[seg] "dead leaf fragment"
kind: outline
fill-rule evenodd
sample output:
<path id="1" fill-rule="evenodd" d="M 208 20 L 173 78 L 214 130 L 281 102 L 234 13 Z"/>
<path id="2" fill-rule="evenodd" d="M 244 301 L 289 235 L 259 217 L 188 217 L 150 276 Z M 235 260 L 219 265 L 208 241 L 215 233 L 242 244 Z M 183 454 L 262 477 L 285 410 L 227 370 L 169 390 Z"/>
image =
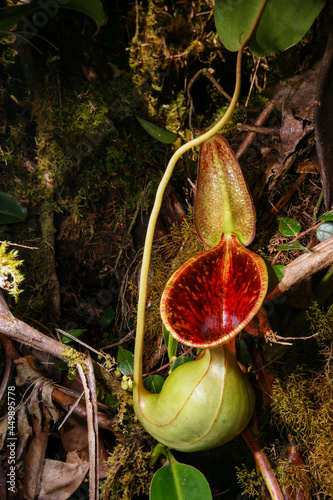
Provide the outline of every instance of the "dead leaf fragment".
<path id="1" fill-rule="evenodd" d="M 69 452 L 67 456 L 66 462 L 63 462 L 55 460 L 46 459 L 45 462 L 41 480 L 40 491 L 38 498 L 38 500 L 67 500 L 78 488 L 83 481 L 88 471 L 89 466 L 87 461 L 83 461 L 76 452 Z"/>

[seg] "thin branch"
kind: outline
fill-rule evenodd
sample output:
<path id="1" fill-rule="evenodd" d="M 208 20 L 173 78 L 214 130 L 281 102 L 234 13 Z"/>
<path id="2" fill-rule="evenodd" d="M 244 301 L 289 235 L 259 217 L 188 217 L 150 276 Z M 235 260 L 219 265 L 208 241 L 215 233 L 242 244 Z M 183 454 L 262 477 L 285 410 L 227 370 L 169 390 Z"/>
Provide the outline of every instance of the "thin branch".
<path id="1" fill-rule="evenodd" d="M 67 332 L 60 329 L 56 329 L 56 331 L 83 346 L 92 352 L 93 352 L 99 356 L 103 356 L 103 354 L 99 351 L 96 350 L 84 342 L 79 339 L 80 338 L 75 337 Z"/>
<path id="2" fill-rule="evenodd" d="M 94 412 L 92 403 L 91 398 L 91 394 L 88 385 L 86 376 L 82 367 L 80 363 L 77 363 L 76 365 L 84 390 L 86 402 L 87 418 L 88 437 L 89 447 L 89 500 L 98 500 L 98 481 L 96 480 L 98 455 L 98 436 L 96 436 L 96 431 L 94 427 Z"/>
<path id="3" fill-rule="evenodd" d="M 22 248 L 34 250 L 39 250 L 39 247 L 33 247 L 20 244 L 18 244 L 7 241 L 0 240 L 0 244 L 5 243 L 8 245 Z"/>
<path id="4" fill-rule="evenodd" d="M 256 126 L 262 126 L 268 118 L 277 105 L 273 99 L 266 107 L 262 112 L 257 119 L 254 124 Z M 239 159 L 246 151 L 249 148 L 253 141 L 256 136 L 256 132 L 249 132 L 248 134 L 239 148 L 236 154 L 236 157 L 239 161 Z"/>
<path id="5" fill-rule="evenodd" d="M 319 227 L 324 221 L 320 221 L 320 222 L 311 227 L 304 231 L 300 233 L 294 238 L 287 243 L 292 243 L 298 240 L 310 232 L 313 231 Z M 279 251 L 274 258 L 271 264 L 272 267 L 275 264 L 279 257 L 281 253 L 281 251 Z"/>
<path id="6" fill-rule="evenodd" d="M 43 334 L 12 315 L 6 303 L 2 294 L 0 292 L 0 332 L 18 342 L 48 353 L 60 359 L 65 359 L 64 353 L 66 352 L 66 347 L 61 343 Z"/>
<path id="7" fill-rule="evenodd" d="M 239 123 L 237 123 L 237 126 L 238 130 L 264 134 L 265 135 L 280 135 L 280 130 L 281 129 L 277 128 L 264 127 L 256 125 L 251 125 Z"/>

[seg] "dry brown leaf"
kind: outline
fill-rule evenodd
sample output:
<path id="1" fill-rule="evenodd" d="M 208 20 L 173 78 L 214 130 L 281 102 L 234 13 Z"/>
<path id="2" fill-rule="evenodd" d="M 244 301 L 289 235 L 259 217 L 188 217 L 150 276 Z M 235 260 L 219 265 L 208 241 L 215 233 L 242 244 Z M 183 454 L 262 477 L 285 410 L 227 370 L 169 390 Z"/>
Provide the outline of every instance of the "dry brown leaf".
<path id="1" fill-rule="evenodd" d="M 17 429 L 20 439 L 20 444 L 23 449 L 26 445 L 28 440 L 32 434 L 32 428 L 29 422 L 28 418 L 28 414 L 25 406 L 23 406 L 18 410 L 17 415 Z"/>
<path id="2" fill-rule="evenodd" d="M 74 493 L 83 481 L 88 471 L 88 462 L 81 459 L 76 452 L 71 452 L 67 454 L 67 462 L 62 462 L 55 460 L 46 459 L 43 470 L 39 495 L 37 500 L 66 500 Z"/>

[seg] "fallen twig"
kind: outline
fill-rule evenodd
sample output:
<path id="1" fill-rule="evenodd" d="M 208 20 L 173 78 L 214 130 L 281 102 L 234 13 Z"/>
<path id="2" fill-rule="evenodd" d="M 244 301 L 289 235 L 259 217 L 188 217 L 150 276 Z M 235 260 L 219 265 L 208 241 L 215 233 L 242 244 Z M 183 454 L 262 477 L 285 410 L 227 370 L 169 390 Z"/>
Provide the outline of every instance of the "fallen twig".
<path id="1" fill-rule="evenodd" d="M 91 383 L 91 373 L 92 365 L 85 366 L 88 371 L 87 375 L 80 363 L 76 363 L 76 367 L 80 376 L 84 390 L 86 402 L 87 416 L 88 439 L 89 445 L 89 500 L 98 500 L 98 447 L 98 427 L 95 426 L 95 417 L 97 413 L 97 406 L 95 409 L 92 399 L 92 392 L 90 387 Z"/>
<path id="2" fill-rule="evenodd" d="M 279 295 L 286 292 L 312 276 L 319 271 L 332 265 L 333 265 L 333 237 L 328 239 L 313 247 L 312 252 L 304 254 L 297 258 L 292 262 L 285 266 L 284 270 L 285 272 L 284 276 L 278 285 L 271 293 L 267 295 L 265 301 L 270 301 Z"/>

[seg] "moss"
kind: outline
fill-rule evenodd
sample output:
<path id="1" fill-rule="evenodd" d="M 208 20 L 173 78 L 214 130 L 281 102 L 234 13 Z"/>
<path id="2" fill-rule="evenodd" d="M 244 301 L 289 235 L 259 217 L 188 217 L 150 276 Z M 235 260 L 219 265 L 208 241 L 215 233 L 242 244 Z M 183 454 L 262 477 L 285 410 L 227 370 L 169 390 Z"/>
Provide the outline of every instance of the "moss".
<path id="1" fill-rule="evenodd" d="M 244 465 L 241 467 L 236 467 L 236 471 L 237 481 L 240 486 L 241 486 L 242 490 L 242 494 L 247 495 L 251 498 L 255 498 L 257 499 L 261 498 L 260 492 L 263 485 L 263 479 L 261 475 L 255 470 L 250 470 Z"/>
<path id="2" fill-rule="evenodd" d="M 64 347 L 63 351 L 62 352 L 63 359 L 67 364 L 70 368 L 69 370 L 69 374 L 75 376 L 77 368 L 76 369 L 77 363 L 81 365 L 84 371 L 87 370 L 84 358 L 84 356 L 80 353 L 74 349 L 69 347 Z"/>
<path id="3" fill-rule="evenodd" d="M 18 254 L 18 250 L 12 250 L 8 251 L 8 244 L 5 242 L 0 245 L 0 287 L 8 291 L 15 299 L 17 302 L 19 294 L 23 291 L 20 286 L 24 279 L 24 277 L 19 268 L 23 265 L 23 261 L 17 259 Z"/>
<path id="4" fill-rule="evenodd" d="M 102 498 L 111 498 L 115 500 L 131 500 L 141 494 L 148 495 L 149 489 L 153 474 L 147 467 L 150 451 L 145 451 L 143 447 L 136 445 L 133 440 L 129 440 L 124 443 L 116 446 L 107 461 L 109 469 L 106 479 L 101 489 Z"/>
<path id="5" fill-rule="evenodd" d="M 315 375 L 300 369 L 295 373 L 291 374 L 283 380 L 276 380 L 273 387 L 273 412 L 275 421 L 279 418 L 280 422 L 289 434 L 294 436 L 303 449 L 303 455 L 305 459 L 313 493 L 317 494 L 321 492 L 330 498 L 333 494 L 333 485 L 331 479 L 333 475 L 333 393 L 333 387 L 332 380 L 324 374 Z M 285 481 L 283 475 L 281 480 Z"/>
<path id="6" fill-rule="evenodd" d="M 318 303 L 314 303 L 306 312 L 306 318 L 310 326 L 312 332 L 316 334 L 316 340 L 320 346 L 322 346 L 329 341 L 333 339 L 333 305 L 329 307 L 326 311 L 322 308 L 319 307 Z"/>
<path id="7" fill-rule="evenodd" d="M 102 494 L 115 500 L 131 500 L 141 493 L 148 495 L 153 473 L 148 466 L 148 461 L 151 451 L 150 445 L 145 444 L 147 435 L 135 417 L 133 410 L 132 396 L 126 391 L 121 390 L 116 394 L 118 402 L 115 430 L 118 434 L 119 443 L 114 448 L 107 460 L 109 471 L 101 489 Z"/>
<path id="8" fill-rule="evenodd" d="M 148 287 L 147 304 L 147 312 L 145 322 L 145 349 L 144 353 L 147 362 L 157 351 L 156 341 L 162 334 L 162 322 L 160 314 L 160 304 L 161 296 L 168 280 L 175 271 L 183 264 L 195 255 L 203 251 L 204 247 L 197 235 L 194 227 L 192 211 L 190 210 L 189 216 L 183 220 L 180 225 L 174 224 L 171 228 L 170 234 L 165 237 L 160 241 L 159 248 L 154 251 L 151 263 L 151 274 Z M 132 293 L 132 301 L 136 304 L 138 291 L 136 283 L 131 282 L 129 288 Z"/>

